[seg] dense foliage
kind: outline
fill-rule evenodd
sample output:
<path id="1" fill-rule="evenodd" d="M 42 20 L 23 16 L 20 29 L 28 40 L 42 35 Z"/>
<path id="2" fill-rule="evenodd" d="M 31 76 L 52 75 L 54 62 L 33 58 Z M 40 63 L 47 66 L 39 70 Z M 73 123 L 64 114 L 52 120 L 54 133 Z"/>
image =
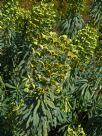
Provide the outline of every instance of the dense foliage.
<path id="1" fill-rule="evenodd" d="M 0 136 L 76 136 L 101 136 L 102 134 L 102 0 L 97 0 L 92 1 L 84 0 L 33 0 L 8 0 L 10 1 L 2 0 L 0 12 L 0 88 Z M 88 16 L 88 22 L 86 19 Z M 86 15 L 86 10 L 88 14 Z"/>

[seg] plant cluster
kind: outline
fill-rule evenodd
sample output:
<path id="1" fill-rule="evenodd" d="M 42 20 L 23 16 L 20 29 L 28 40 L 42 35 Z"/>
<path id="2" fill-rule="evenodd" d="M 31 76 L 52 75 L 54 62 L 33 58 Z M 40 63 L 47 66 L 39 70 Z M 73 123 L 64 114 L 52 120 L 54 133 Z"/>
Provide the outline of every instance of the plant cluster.
<path id="1" fill-rule="evenodd" d="M 102 29 L 100 23 L 95 29 L 91 23 L 86 25 L 85 24 L 81 15 L 82 10 L 86 1 L 82 0 L 77 0 L 75 5 L 75 0 L 62 0 L 62 4 L 59 0 L 49 0 L 31 1 L 26 0 L 23 6 L 23 0 L 10 0 L 8 1 L 4 0 L 0 10 L 0 19 L 1 17 L 0 26 L 0 135 L 5 136 L 79 136 L 79 135 L 86 136 L 86 135 L 93 136 L 101 136 L 102 132 L 102 83 L 102 67 L 101 42 L 98 30 Z M 97 24 L 96 14 L 98 14 L 97 4 L 99 4 L 100 17 L 101 15 L 101 1 L 95 0 L 91 9 L 93 14 L 93 7 L 95 7 L 95 24 Z M 66 20 L 61 16 L 61 20 L 63 18 L 63 22 L 57 24 L 60 18 L 57 11 L 59 9 L 67 17 Z M 54 32 L 54 26 L 60 27 L 61 32 Z M 65 11 L 63 9 L 64 4 L 66 4 Z"/>

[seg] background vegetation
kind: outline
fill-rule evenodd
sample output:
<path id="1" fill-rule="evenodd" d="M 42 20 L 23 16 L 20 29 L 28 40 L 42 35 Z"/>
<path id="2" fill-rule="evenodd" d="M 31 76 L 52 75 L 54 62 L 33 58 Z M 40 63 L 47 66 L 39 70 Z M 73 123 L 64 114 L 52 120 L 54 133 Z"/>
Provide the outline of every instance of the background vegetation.
<path id="1" fill-rule="evenodd" d="M 102 136 L 102 62 L 102 0 L 31 0 L 2 0 L 0 3 L 0 136 L 76 136 Z"/>

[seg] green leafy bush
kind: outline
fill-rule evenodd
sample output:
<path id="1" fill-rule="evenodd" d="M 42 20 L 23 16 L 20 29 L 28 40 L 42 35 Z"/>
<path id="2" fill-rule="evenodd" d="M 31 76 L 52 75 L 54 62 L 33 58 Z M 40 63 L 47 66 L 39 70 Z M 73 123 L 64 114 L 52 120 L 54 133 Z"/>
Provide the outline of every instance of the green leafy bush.
<path id="1" fill-rule="evenodd" d="M 95 50 L 97 46 L 97 40 L 98 38 L 97 33 L 97 29 L 95 29 L 87 25 L 87 26 L 78 32 L 78 33 L 73 40 L 73 44 L 75 45 L 77 50 L 78 50 L 78 55 L 79 61 L 78 65 L 82 64 L 80 63 L 84 64 L 82 63 L 88 64 L 91 60 L 94 55 Z M 94 38 L 93 36 L 94 34 Z"/>
<path id="2" fill-rule="evenodd" d="M 94 21 L 94 25 L 99 24 L 102 19 L 102 1 L 100 0 L 94 0 L 94 1 L 91 8 L 92 8 L 91 11 L 91 16 L 93 17 Z"/>
<path id="3" fill-rule="evenodd" d="M 83 20 L 81 15 L 79 14 L 81 13 L 71 12 L 73 11 L 69 12 L 68 12 L 65 19 L 63 19 L 59 25 L 59 28 L 62 34 L 66 34 L 67 35 L 71 38 L 72 38 L 76 35 L 78 31 L 82 29 L 84 25 L 84 20 Z"/>
<path id="4" fill-rule="evenodd" d="M 42 34 L 36 41 L 34 38 L 33 43 L 32 50 L 32 54 L 30 57 L 28 64 L 29 69 L 28 70 L 28 77 L 31 81 L 34 87 L 34 90 L 44 91 L 45 92 L 49 90 L 50 89 L 51 91 L 58 90 L 60 91 L 64 80 L 65 80 L 66 76 L 69 71 L 70 68 L 69 63 L 70 60 L 77 56 L 75 53 L 75 51 L 72 44 L 70 40 L 68 40 L 66 36 L 57 37 L 59 36 L 56 33 L 52 32 L 51 32 L 47 34 L 48 35 Z"/>
<path id="5" fill-rule="evenodd" d="M 100 57 L 99 53 L 94 51 L 98 49 L 97 42 L 97 30 L 88 25 L 81 30 L 83 25 L 83 21 L 81 15 L 77 12 L 81 10 L 83 1 L 78 1 L 76 2 L 80 2 L 78 8 L 69 4 L 70 8 L 76 11 L 74 15 L 70 14 L 71 20 L 68 17 L 67 24 L 69 25 L 69 29 L 65 24 L 65 29 L 70 37 L 74 36 L 72 40 L 65 35 L 59 35 L 52 31 L 55 24 L 58 18 L 55 11 L 53 1 L 41 1 L 31 6 L 33 8 L 26 8 L 25 6 L 19 5 L 18 1 L 14 0 L 10 0 L 9 2 L 5 1 L 4 6 L 0 11 L 0 19 L 1 17 L 0 26 L 0 77 L 0 122 L 1 120 L 0 127 L 1 125 L 0 133 L 3 136 L 51 136 L 53 135 L 60 136 L 76 135 L 75 136 L 81 135 L 85 136 L 85 133 L 91 135 L 95 135 L 99 136 L 101 132 L 99 133 L 93 133 L 93 129 L 87 129 L 86 123 L 92 128 L 91 122 L 93 118 L 97 120 L 93 120 L 93 128 L 98 130 L 102 128 L 94 124 L 101 116 L 101 98 L 100 96 L 102 87 L 101 88 L 102 80 L 102 70 L 100 66 L 95 61 L 93 64 L 93 57 L 96 55 Z M 83 66 L 85 62 L 87 66 Z M 76 1 L 71 1 L 74 3 Z M 100 53 L 100 47 L 99 50 Z"/>
<path id="6" fill-rule="evenodd" d="M 78 127 L 74 132 L 73 129 L 68 128 L 68 135 L 71 136 L 77 136 L 81 135 L 82 136 L 86 136 L 83 129 L 79 126 Z"/>
<path id="7" fill-rule="evenodd" d="M 6 122 L 11 122 L 11 124 L 7 131 L 5 129 L 5 136 L 9 131 L 11 135 L 25 135 L 24 131 L 28 135 L 30 134 L 35 135 L 33 134 L 43 135 L 42 132 L 46 134 L 43 134 L 47 136 L 52 127 L 56 127 L 59 121 L 53 121 L 58 119 L 61 124 L 61 117 L 64 122 L 66 117 L 60 109 L 60 106 L 55 105 L 54 98 L 62 89 L 63 83 L 66 78 L 70 68 L 69 63 L 70 60 L 77 56 L 74 50 L 72 42 L 65 36 L 58 37 L 57 33 L 51 32 L 47 32 L 50 31 L 56 17 L 54 13 L 50 12 L 51 13 L 46 12 L 47 7 L 52 8 L 50 4 L 40 2 L 40 4 L 35 6 L 31 11 L 27 11 L 19 7 L 18 3 L 14 3 L 14 8 L 10 4 L 12 3 L 8 3 L 5 7 L 7 9 L 2 10 L 2 14 L 1 31 L 2 32 L 1 39 L 1 55 L 0 53 L 1 70 L 0 72 L 4 81 L 5 87 L 4 91 L 5 91 L 10 99 L 8 101 L 10 107 L 12 108 L 7 108 L 8 112 L 6 113 L 8 114 Z M 19 117 L 19 123 L 16 128 L 15 122 L 16 116 Z M 22 112 L 18 112 L 18 108 L 22 110 L 22 106 L 26 109 Z M 42 123 L 39 127 L 39 120 L 42 119 Z M 31 106 L 32 110 L 27 113 L 30 107 Z M 37 122 L 38 120 L 38 124 L 34 123 L 36 118 Z M 36 104 L 32 101 L 33 99 L 36 100 Z M 32 125 L 31 130 L 29 127 L 30 123 Z M 34 120 L 32 117 L 34 111 Z M 28 99 L 28 103 L 26 103 L 26 99 Z M 13 117 L 13 113 L 15 113 L 14 118 Z M 27 116 L 26 120 L 23 119 Z M 10 119 L 11 115 L 13 118 Z M 44 21 L 47 19 L 49 21 Z M 32 102 L 30 106 L 29 103 Z M 23 129 L 21 124 L 23 124 Z M 36 19 L 34 18 L 36 15 Z M 8 27 L 10 24 L 10 28 Z M 42 129 L 42 125 L 44 126 Z M 51 14 L 51 16 L 48 15 Z M 38 32 L 35 31 L 38 30 Z M 52 7 L 53 9 L 53 4 Z M 43 116 L 42 114 L 43 111 Z M 32 123 L 33 120 L 33 125 Z"/>

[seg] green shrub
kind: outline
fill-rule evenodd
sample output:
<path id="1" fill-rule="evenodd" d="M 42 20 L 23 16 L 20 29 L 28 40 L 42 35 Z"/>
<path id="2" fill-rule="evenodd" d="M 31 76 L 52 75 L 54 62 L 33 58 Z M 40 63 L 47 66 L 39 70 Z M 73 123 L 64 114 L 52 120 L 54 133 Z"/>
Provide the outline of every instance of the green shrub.
<path id="1" fill-rule="evenodd" d="M 5 1 L 4 6 L 0 11 L 0 15 L 1 19 L 0 24 L 0 89 L 0 116 L 1 120 L 0 126 L 2 126 L 0 130 L 0 134 L 3 136 L 46 136 L 59 135 L 57 136 L 80 135 L 85 135 L 83 129 L 78 125 L 81 124 L 87 134 L 89 134 L 86 130 L 86 123 L 88 118 L 91 122 L 91 118 L 94 118 L 93 114 L 99 116 L 97 111 L 96 102 L 97 102 L 101 105 L 99 101 L 99 95 L 101 92 L 102 77 L 101 76 L 102 70 L 100 67 L 96 67 L 96 63 L 90 68 L 89 64 L 86 68 L 83 63 L 88 64 L 92 61 L 97 44 L 97 30 L 89 26 L 88 25 L 77 33 L 78 30 L 82 28 L 82 19 L 80 23 L 81 16 L 74 11 L 75 15 L 72 20 L 70 20 L 73 25 L 69 29 L 65 26 L 72 37 L 72 33 L 77 34 L 72 40 L 65 35 L 60 36 L 53 32 L 52 32 L 54 24 L 55 24 L 58 18 L 55 11 L 53 2 L 44 0 L 32 6 L 32 9 L 24 8 L 15 0 L 10 0 L 9 2 Z M 79 11 L 81 7 L 80 2 L 77 10 Z M 73 28 L 76 26 L 77 21 L 77 31 Z M 75 22 L 71 21 L 76 18 Z M 76 19 L 77 14 L 79 18 Z M 76 66 L 79 69 L 75 69 Z"/>
<path id="2" fill-rule="evenodd" d="M 7 114 L 8 114 L 6 122 L 8 123 L 11 122 L 10 128 L 8 125 L 8 130 L 5 130 L 6 136 L 9 131 L 11 135 L 17 135 L 15 134 L 22 135 L 48 135 L 48 134 L 52 127 L 56 127 L 59 123 L 67 121 L 66 113 L 60 110 L 60 106 L 58 104 L 58 99 L 54 98 L 59 94 L 62 89 L 64 81 L 68 75 L 70 71 L 70 65 L 69 67 L 70 60 L 77 57 L 77 52 L 73 46 L 72 41 L 65 36 L 59 37 L 55 32 L 49 32 L 52 28 L 55 19 L 56 22 L 56 17 L 55 12 L 51 9 L 53 8 L 53 4 L 41 2 L 39 5 L 34 6 L 31 11 L 20 8 L 18 4 L 14 3 L 14 7 L 13 8 L 10 2 L 5 5 L 4 10 L 2 10 L 1 31 L 2 32 L 1 39 L 1 55 L 0 53 L 1 70 L 0 72 L 3 78 L 5 85 L 4 91 L 7 92 L 7 97 L 10 97 L 8 102 L 11 107 L 6 110 L 8 110 Z M 15 120 L 17 116 L 18 121 L 17 126 L 15 125 L 16 121 Z M 47 12 L 47 8 L 49 8 L 49 13 Z M 63 109 L 64 106 L 61 106 L 61 109 Z M 22 112 L 22 107 L 24 109 Z M 30 107 L 32 109 L 29 111 Z M 40 124 L 40 119 L 42 121 Z M 19 112 L 19 108 L 21 112 Z M 31 125 L 31 127 L 28 126 Z"/>
<path id="3" fill-rule="evenodd" d="M 68 136 L 81 136 L 79 135 L 83 136 L 86 136 L 86 134 L 85 134 L 83 129 L 79 126 L 78 127 L 74 132 L 73 129 L 69 128 L 68 129 Z"/>
<path id="4" fill-rule="evenodd" d="M 95 50 L 97 46 L 97 40 L 98 38 L 97 33 L 97 29 L 91 27 L 87 25 L 87 26 L 78 32 L 78 33 L 73 40 L 73 44 L 75 45 L 77 50 L 78 50 L 78 56 L 79 60 L 77 64 L 78 65 L 85 64 L 83 63 L 87 64 L 89 63 L 94 55 Z"/>

